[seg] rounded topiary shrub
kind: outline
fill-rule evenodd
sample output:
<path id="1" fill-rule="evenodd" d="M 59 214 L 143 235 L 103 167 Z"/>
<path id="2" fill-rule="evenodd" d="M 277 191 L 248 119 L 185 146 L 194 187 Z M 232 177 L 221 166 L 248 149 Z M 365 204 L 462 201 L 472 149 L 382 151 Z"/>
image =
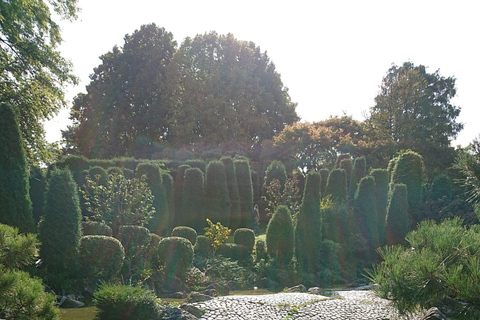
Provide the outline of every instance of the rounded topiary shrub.
<path id="1" fill-rule="evenodd" d="M 195 245 L 197 238 L 197 234 L 196 230 L 190 227 L 184 226 L 178 226 L 173 229 L 171 235 L 173 237 L 181 237 L 187 239 L 191 242 L 192 245 Z"/>
<path id="2" fill-rule="evenodd" d="M 161 263 L 164 267 L 164 272 L 167 277 L 175 276 L 181 279 L 184 279 L 188 271 L 192 267 L 193 257 L 193 247 L 190 241 L 181 237 L 168 237 L 161 240 L 158 247 L 158 255 Z"/>
<path id="3" fill-rule="evenodd" d="M 248 250 L 252 251 L 255 244 L 255 235 L 252 229 L 244 228 L 240 228 L 235 231 L 234 236 L 234 242 L 235 244 L 244 245 Z"/>
<path id="4" fill-rule="evenodd" d="M 120 241 L 112 237 L 97 235 L 82 236 L 80 248 L 80 260 L 82 263 L 81 273 L 86 284 L 95 286 L 100 281 L 107 282 L 116 280 L 119 275 L 124 263 L 125 255 L 124 249 Z"/>
<path id="5" fill-rule="evenodd" d="M 160 319 L 160 312 L 155 293 L 153 291 L 139 287 L 134 287 L 126 285 L 114 284 L 112 285 L 103 285 L 99 290 L 94 293 L 94 303 L 98 310 L 97 312 L 96 319 L 101 320 L 136 319 Z"/>
<path id="6" fill-rule="evenodd" d="M 117 167 L 111 167 L 107 169 L 107 172 L 110 176 L 110 174 L 117 175 L 124 175 L 123 170 L 121 168 Z"/>
<path id="7" fill-rule="evenodd" d="M 248 248 L 243 245 L 236 244 L 232 243 L 225 243 L 216 250 L 216 255 L 222 256 L 230 259 L 233 261 L 237 261 L 243 265 L 251 264 L 253 261 L 252 257 L 251 252 Z"/>
<path id="8" fill-rule="evenodd" d="M 209 257 L 213 256 L 213 248 L 211 242 L 211 240 L 207 237 L 203 235 L 199 235 L 196 240 L 196 241 L 194 248 L 194 252 L 196 256 L 197 255 L 205 257 Z"/>
<path id="9" fill-rule="evenodd" d="M 91 235 L 97 235 L 112 236 L 112 231 L 111 227 L 106 224 L 102 222 L 96 221 L 85 221 L 83 222 L 82 223 L 82 228 L 83 234 L 84 236 Z"/>
<path id="10" fill-rule="evenodd" d="M 89 178 L 95 181 L 98 179 L 98 183 L 101 185 L 105 186 L 107 183 L 108 178 L 108 174 L 106 170 L 103 167 L 99 166 L 93 166 L 95 167 L 91 167 L 88 171 L 88 174 Z"/>

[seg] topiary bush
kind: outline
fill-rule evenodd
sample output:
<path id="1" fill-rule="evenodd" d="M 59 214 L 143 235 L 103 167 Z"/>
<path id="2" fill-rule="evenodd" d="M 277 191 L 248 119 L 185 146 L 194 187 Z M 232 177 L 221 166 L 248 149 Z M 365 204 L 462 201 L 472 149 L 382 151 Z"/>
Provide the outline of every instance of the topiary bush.
<path id="1" fill-rule="evenodd" d="M 325 194 L 322 196 L 324 197 L 330 194 L 333 201 L 341 202 L 347 200 L 347 193 L 346 174 L 345 170 L 336 168 L 332 170 L 329 174 L 327 184 L 325 188 Z"/>
<path id="2" fill-rule="evenodd" d="M 294 252 L 294 228 L 290 212 L 286 206 L 278 206 L 277 209 L 268 223 L 266 234 L 266 243 L 269 255 L 278 261 L 280 268 L 285 268 L 292 260 Z"/>
<path id="3" fill-rule="evenodd" d="M 94 303 L 98 310 L 96 315 L 96 319 L 101 320 L 138 319 L 161 319 L 161 314 L 160 309 L 156 300 L 156 296 L 153 291 L 139 287 L 134 287 L 126 285 L 114 284 L 107 284 L 100 287 L 99 290 L 94 293 Z"/>
<path id="4" fill-rule="evenodd" d="M 173 187 L 174 213 L 173 225 L 176 226 L 181 225 L 181 201 L 183 192 L 184 182 L 185 171 L 191 167 L 188 165 L 181 165 L 176 169 Z"/>
<path id="5" fill-rule="evenodd" d="M 253 230 L 252 229 L 244 228 L 238 228 L 234 233 L 234 243 L 237 244 L 245 246 L 252 253 L 253 249 L 255 242 L 255 235 Z"/>
<path id="6" fill-rule="evenodd" d="M 164 273 L 168 278 L 174 276 L 184 280 L 188 271 L 192 266 L 193 258 L 193 247 L 190 241 L 181 237 L 168 237 L 161 240 L 158 247 L 158 255 L 160 260 L 160 264 L 164 267 Z"/>
<path id="7" fill-rule="evenodd" d="M 203 235 L 198 235 L 196 241 L 194 248 L 194 251 L 195 255 L 196 255 L 208 258 L 213 256 L 213 249 L 211 241 L 209 238 Z"/>
<path id="8" fill-rule="evenodd" d="M 112 237 L 97 235 L 82 236 L 80 248 L 80 261 L 82 261 L 81 275 L 87 287 L 95 289 L 99 282 L 114 282 L 119 278 L 125 259 L 125 251 L 120 241 Z"/>
<path id="9" fill-rule="evenodd" d="M 268 260 L 268 257 L 266 243 L 264 240 L 257 240 L 255 244 L 255 261 L 258 262 L 262 259 L 266 260 L 264 261 Z"/>
<path id="10" fill-rule="evenodd" d="M 321 186 L 320 190 L 322 198 L 326 196 L 326 188 L 330 172 L 329 170 L 324 168 L 319 171 L 321 178 Z"/>
<path id="11" fill-rule="evenodd" d="M 351 177 L 353 170 L 353 162 L 351 158 L 346 158 L 342 160 L 341 161 L 338 167 L 341 169 L 344 169 L 346 173 L 346 182 L 348 186 L 350 183 Z"/>
<path id="12" fill-rule="evenodd" d="M 124 175 L 124 173 L 122 169 L 123 168 L 115 167 L 111 167 L 107 169 L 107 172 L 110 176 L 110 174 L 119 175 Z"/>
<path id="13" fill-rule="evenodd" d="M 91 167 L 88 171 L 88 176 L 93 180 L 98 180 L 99 185 L 105 186 L 107 183 L 108 178 L 108 174 L 106 170 L 103 167 L 99 166 L 93 166 L 95 167 Z"/>
<path id="14" fill-rule="evenodd" d="M 163 187 L 165 188 L 166 198 L 167 203 L 168 207 L 168 215 L 169 219 L 167 227 L 168 227 L 167 230 L 171 230 L 173 226 L 174 212 L 174 208 L 173 179 L 171 175 L 169 173 L 165 172 L 161 172 L 162 180 Z"/>
<path id="15" fill-rule="evenodd" d="M 218 248 L 215 253 L 217 256 L 221 256 L 229 259 L 232 261 L 238 261 L 239 264 L 243 266 L 251 266 L 253 262 L 253 258 L 251 252 L 246 246 L 233 243 L 225 243 Z"/>
<path id="16" fill-rule="evenodd" d="M 185 171 L 181 203 L 181 208 L 177 214 L 177 223 L 182 226 L 188 226 L 194 228 L 197 232 L 201 232 L 205 226 L 205 210 L 206 202 L 204 184 L 204 176 L 201 170 L 197 168 L 190 168 Z"/>
<path id="17" fill-rule="evenodd" d="M 176 227 L 172 230 L 171 237 L 181 237 L 186 239 L 190 241 L 192 245 L 195 245 L 197 237 L 197 233 L 196 230 L 190 227 L 184 226 L 180 226 Z"/>
<path id="18" fill-rule="evenodd" d="M 389 194 L 389 198 L 385 225 L 386 239 L 388 244 L 391 245 L 404 243 L 404 239 L 410 228 L 410 223 L 408 215 L 408 191 L 405 184 L 395 184 Z"/>
<path id="19" fill-rule="evenodd" d="M 375 191 L 378 226 L 379 242 L 379 246 L 383 246 L 386 244 L 385 225 L 387 210 L 388 203 L 389 181 L 388 169 L 373 169 L 369 174 L 375 178 L 376 192 Z"/>
<path id="20" fill-rule="evenodd" d="M 239 227 L 251 227 L 252 223 L 252 211 L 254 206 L 253 199 L 253 189 L 251 172 L 250 165 L 248 160 L 234 160 L 235 168 L 235 172 L 237 180 L 240 200 L 241 220 Z"/>
<path id="21" fill-rule="evenodd" d="M 204 160 L 200 159 L 190 159 L 185 161 L 185 164 L 190 166 L 192 168 L 196 168 L 200 169 L 204 174 L 206 170 L 206 163 Z"/>
<path id="22" fill-rule="evenodd" d="M 224 164 L 220 161 L 210 161 L 206 169 L 205 188 L 205 196 L 208 201 L 206 205 L 206 215 L 205 217 L 211 220 L 220 222 L 224 226 L 230 226 L 231 209 L 231 205 L 227 182 L 226 171 Z"/>
<path id="23" fill-rule="evenodd" d="M 221 160 L 225 167 L 227 179 L 227 183 L 231 206 L 231 226 L 232 230 L 236 230 L 240 226 L 242 217 L 241 215 L 240 198 L 239 194 L 237 178 L 235 172 L 235 167 L 233 161 L 231 157 L 222 157 Z"/>
<path id="24" fill-rule="evenodd" d="M 150 231 L 145 227 L 130 225 L 125 225 L 120 227 L 118 237 L 124 248 L 125 252 L 125 260 L 122 272 L 123 279 L 128 279 L 132 284 L 142 280 L 143 276 L 143 273 L 148 267 L 146 259 L 147 249 L 151 241 Z"/>
<path id="25" fill-rule="evenodd" d="M 275 160 L 269 164 L 269 165 L 266 170 L 265 175 L 263 188 L 264 192 L 265 190 L 270 184 L 273 179 L 275 179 L 279 180 L 281 188 L 282 187 L 283 188 L 287 179 L 287 176 L 285 166 L 281 161 Z"/>
<path id="26" fill-rule="evenodd" d="M 349 193 L 349 198 L 351 201 L 354 200 L 355 194 L 357 190 L 358 186 L 359 183 L 362 178 L 366 176 L 366 161 L 365 157 L 362 156 L 355 159 L 351 176 L 350 181 L 348 185 Z"/>
<path id="27" fill-rule="evenodd" d="M 82 232 L 84 236 L 91 235 L 95 235 L 112 236 L 112 228 L 110 227 L 106 224 L 102 222 L 96 221 L 83 221 L 82 224 Z"/>

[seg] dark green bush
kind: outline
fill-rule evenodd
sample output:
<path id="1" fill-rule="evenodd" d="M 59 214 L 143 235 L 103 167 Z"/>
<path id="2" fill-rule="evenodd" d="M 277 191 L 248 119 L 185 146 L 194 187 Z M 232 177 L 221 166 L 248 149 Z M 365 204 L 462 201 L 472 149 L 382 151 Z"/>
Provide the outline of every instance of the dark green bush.
<path id="1" fill-rule="evenodd" d="M 235 231 L 234 236 L 234 243 L 237 244 L 245 246 L 252 253 L 253 249 L 255 242 L 255 235 L 252 229 L 244 228 L 240 228 Z"/>
<path id="2" fill-rule="evenodd" d="M 47 190 L 45 196 L 44 216 L 39 225 L 39 239 L 42 244 L 40 250 L 40 256 L 43 262 L 42 266 L 48 272 L 47 275 L 52 275 L 57 278 L 51 284 L 57 289 L 61 289 L 68 280 L 75 277 L 78 265 L 78 252 L 82 235 L 81 228 L 81 215 L 78 196 L 78 188 L 72 177 L 70 170 L 66 168 L 62 170 L 57 169 L 53 171 L 47 185 Z"/>
<path id="3" fill-rule="evenodd" d="M 431 184 L 429 195 L 430 199 L 435 201 L 440 200 L 447 201 L 445 202 L 451 201 L 454 193 L 454 186 L 452 180 L 445 174 L 440 174 L 435 176 Z"/>
<path id="4" fill-rule="evenodd" d="M 171 230 L 173 225 L 174 213 L 174 207 L 173 180 L 172 176 L 168 173 L 167 172 L 163 172 L 161 173 L 162 179 L 162 183 L 165 189 L 168 208 L 168 215 L 169 217 L 168 226 L 167 230 Z"/>
<path id="5" fill-rule="evenodd" d="M 123 175 L 125 178 L 126 179 L 130 179 L 134 178 L 135 174 L 134 175 L 134 170 L 129 169 L 125 168 L 123 168 L 122 171 L 123 171 Z"/>
<path id="6" fill-rule="evenodd" d="M 1 159 L 0 164 L 0 223 L 4 223 L 9 225 L 18 227 L 21 232 L 34 232 L 34 221 L 32 213 L 32 205 L 29 193 L 29 183 L 25 151 L 23 147 L 23 142 L 17 118 L 14 111 L 13 107 L 5 103 L 0 103 L 0 155 Z"/>
<path id="7" fill-rule="evenodd" d="M 361 157 L 355 158 L 352 173 L 349 184 L 348 183 L 349 194 L 349 198 L 350 200 L 354 200 L 355 194 L 357 190 L 358 186 L 359 183 L 362 178 L 366 176 L 366 161 L 365 157 Z"/>
<path id="8" fill-rule="evenodd" d="M 220 161 L 210 161 L 206 169 L 205 188 L 205 197 L 208 199 L 206 209 L 206 217 L 213 221 L 219 222 L 225 226 L 230 226 L 231 205 L 227 182 L 226 172 L 224 164 Z"/>
<path id="9" fill-rule="evenodd" d="M 210 239 L 203 235 L 198 235 L 196 241 L 194 248 L 194 252 L 196 256 L 197 255 L 205 257 L 212 257 L 213 255 L 213 247 L 212 247 Z"/>
<path id="10" fill-rule="evenodd" d="M 167 277 L 175 276 L 184 280 L 188 271 L 192 267 L 193 257 L 193 247 L 190 241 L 181 237 L 168 237 L 162 239 L 158 248 L 158 253 L 161 265 L 164 267 L 164 272 Z"/>
<path id="11" fill-rule="evenodd" d="M 262 240 L 257 240 L 255 244 L 255 257 L 256 257 L 255 261 L 258 262 L 262 259 L 266 260 L 264 261 L 268 260 L 268 256 L 267 251 L 266 242 Z"/>
<path id="12" fill-rule="evenodd" d="M 300 211 L 297 217 L 297 223 L 295 231 L 295 250 L 298 264 L 303 271 L 310 273 L 316 273 L 319 269 L 319 263 L 322 237 L 321 232 L 322 228 L 320 212 L 320 174 L 316 172 L 309 172 L 306 179 L 306 183 Z M 333 169 L 340 170 L 344 173 L 344 169 Z"/>
<path id="13" fill-rule="evenodd" d="M 148 267 L 146 259 L 148 245 L 151 243 L 151 236 L 149 230 L 145 227 L 129 225 L 120 226 L 118 237 L 125 251 L 125 260 L 122 272 L 123 279 L 128 279 L 132 283 L 136 283 L 142 280 L 143 273 Z"/>
<path id="14" fill-rule="evenodd" d="M 280 268 L 285 268 L 292 260 L 294 252 L 294 228 L 290 212 L 286 206 L 278 206 L 268 224 L 266 232 L 266 243 L 269 255 L 278 261 Z"/>
<path id="15" fill-rule="evenodd" d="M 387 243 L 390 245 L 404 243 L 404 239 L 407 233 L 410 229 L 410 224 L 408 214 L 408 193 L 406 185 L 402 184 L 395 184 L 389 194 L 389 199 L 386 218 L 385 228 Z"/>
<path id="16" fill-rule="evenodd" d="M 67 155 L 59 160 L 55 164 L 57 168 L 65 168 L 65 167 L 69 168 L 77 185 L 82 186 L 85 182 L 84 175 L 84 171 L 89 169 L 90 165 L 89 166 L 89 161 L 86 157 L 82 156 L 72 155 Z"/>
<path id="17" fill-rule="evenodd" d="M 281 161 L 275 160 L 269 164 L 269 165 L 266 170 L 265 175 L 263 188 L 264 192 L 265 190 L 270 184 L 273 179 L 276 179 L 280 181 L 280 186 L 282 186 L 283 187 L 287 179 L 287 177 L 286 170 L 284 165 Z"/>
<path id="18" fill-rule="evenodd" d="M 347 193 L 346 174 L 345 170 L 336 168 L 332 170 L 329 175 L 327 183 L 324 197 L 331 194 L 332 200 L 339 202 L 345 201 L 347 198 Z"/>
<path id="19" fill-rule="evenodd" d="M 383 247 L 386 243 L 385 226 L 388 202 L 389 182 L 389 177 L 387 169 L 373 169 L 369 174 L 375 178 L 376 190 L 375 196 L 376 198 L 377 220 L 378 220 L 379 245 Z"/>
<path id="20" fill-rule="evenodd" d="M 181 237 L 186 239 L 190 241 L 192 245 L 195 245 L 197 237 L 197 233 L 196 230 L 190 227 L 186 226 L 178 226 L 173 229 L 171 233 L 171 237 Z"/>
<path id="21" fill-rule="evenodd" d="M 197 168 L 201 170 L 204 174 L 206 170 L 206 163 L 204 160 L 200 159 L 191 159 L 185 161 L 185 164 L 188 165 L 193 168 Z"/>
<path id="22" fill-rule="evenodd" d="M 232 261 L 237 261 L 241 266 L 252 265 L 253 261 L 252 252 L 248 248 L 243 245 L 232 243 L 225 243 L 219 247 L 215 253 L 218 256 L 222 256 L 231 260 Z"/>
<path id="23" fill-rule="evenodd" d="M 43 213 L 44 200 L 44 196 L 46 189 L 46 183 L 47 183 L 44 170 L 36 166 L 32 166 L 30 169 L 29 182 L 30 188 L 29 192 L 30 198 L 32 202 L 32 213 L 35 225 L 37 225 Z"/>
<path id="24" fill-rule="evenodd" d="M 237 179 L 240 201 L 240 206 L 242 221 L 239 227 L 251 227 L 252 223 L 252 212 L 254 204 L 253 201 L 253 189 L 251 173 L 250 166 L 248 160 L 235 160 L 235 171 Z"/>
<path id="25" fill-rule="evenodd" d="M 159 307 L 156 301 L 156 297 L 153 291 L 139 287 L 135 287 L 124 285 L 114 284 L 102 285 L 94 295 L 94 301 L 95 305 L 98 309 L 96 319 L 101 320 L 141 320 L 139 319 L 151 320 L 160 318 L 160 312 Z"/>
<path id="26" fill-rule="evenodd" d="M 107 169 L 107 173 L 109 174 L 124 175 L 124 173 L 122 169 L 123 168 L 115 167 L 111 167 Z"/>
<path id="27" fill-rule="evenodd" d="M 106 224 L 102 222 L 96 221 L 85 221 L 83 222 L 82 223 L 82 232 L 84 236 L 91 235 L 95 235 L 112 236 L 112 229 Z"/>
<path id="28" fill-rule="evenodd" d="M 123 246 L 117 239 L 108 236 L 94 235 L 90 235 L 82 237 L 80 248 L 80 260 L 82 263 L 81 273 L 86 285 L 94 288 L 100 282 L 112 282 L 118 280 L 119 275 L 124 263 L 125 253 Z"/>
<path id="29" fill-rule="evenodd" d="M 240 227 L 242 215 L 241 217 L 240 197 L 239 194 L 237 178 L 235 172 L 235 167 L 231 157 L 222 157 L 221 160 L 225 167 L 227 179 L 228 190 L 230 198 L 231 208 L 231 221 L 230 225 L 233 231 Z"/>
<path id="30" fill-rule="evenodd" d="M 339 154 L 336 159 L 335 166 L 335 168 L 340 168 L 340 164 L 342 160 L 347 159 L 351 159 L 351 155 L 348 153 L 342 153 L 344 154 Z"/>
<path id="31" fill-rule="evenodd" d="M 204 227 L 206 226 L 205 221 L 205 210 L 206 202 L 204 184 L 204 176 L 201 170 L 197 168 L 190 168 L 185 171 L 181 203 L 181 208 L 177 215 L 177 222 L 179 225 L 192 227 L 198 232 L 202 232 Z"/>
<path id="32" fill-rule="evenodd" d="M 96 180 L 98 179 L 99 184 L 105 186 L 107 183 L 108 178 L 108 174 L 106 170 L 103 167 L 99 166 L 95 166 L 88 169 L 88 175 L 92 180 Z"/>
<path id="33" fill-rule="evenodd" d="M 183 192 L 184 182 L 185 171 L 191 167 L 187 165 L 180 165 L 175 172 L 173 188 L 174 206 L 174 226 L 181 225 L 180 220 L 181 217 L 181 201 Z"/>
<path id="34" fill-rule="evenodd" d="M 346 182 L 348 186 L 350 183 L 351 177 L 353 170 L 353 162 L 351 158 L 346 158 L 340 161 L 339 167 L 340 169 L 344 169 L 346 173 Z"/>
<path id="35" fill-rule="evenodd" d="M 330 172 L 328 169 L 322 169 L 319 171 L 321 178 L 321 196 L 324 197 L 326 196 L 326 188 Z"/>

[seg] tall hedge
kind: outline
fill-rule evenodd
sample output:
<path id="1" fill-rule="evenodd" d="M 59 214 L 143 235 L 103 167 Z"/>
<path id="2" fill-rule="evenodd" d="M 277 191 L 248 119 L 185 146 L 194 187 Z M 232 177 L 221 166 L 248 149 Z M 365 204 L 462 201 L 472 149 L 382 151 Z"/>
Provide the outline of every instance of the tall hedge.
<path id="1" fill-rule="evenodd" d="M 339 167 L 340 169 L 344 169 L 346 173 L 347 186 L 350 184 L 352 172 L 353 172 L 353 162 L 351 158 L 346 158 L 340 161 Z"/>
<path id="2" fill-rule="evenodd" d="M 205 217 L 216 223 L 219 222 L 225 226 L 230 226 L 231 204 L 230 197 L 228 191 L 226 172 L 224 164 L 220 161 L 213 160 L 209 162 L 206 169 L 205 192 L 206 199 L 208 199 L 206 207 L 206 213 Z"/>
<path id="3" fill-rule="evenodd" d="M 52 284 L 58 288 L 64 286 L 64 281 L 75 276 L 78 265 L 78 256 L 80 243 L 82 235 L 81 228 L 81 214 L 78 196 L 78 188 L 69 169 L 55 169 L 52 173 L 47 185 L 43 220 L 39 223 L 40 256 L 43 262 L 42 266 L 46 269 L 48 275 L 54 275 L 55 279 Z"/>
<path id="4" fill-rule="evenodd" d="M 294 229 L 291 214 L 286 206 L 278 206 L 268 224 L 266 234 L 266 242 L 268 253 L 269 255 L 277 260 L 281 268 L 285 268 L 292 260 L 294 252 Z"/>
<path id="5" fill-rule="evenodd" d="M 315 273 L 319 270 L 319 266 L 321 247 L 322 229 L 320 211 L 320 190 L 321 178 L 319 173 L 315 172 L 309 172 L 307 176 L 302 203 L 297 218 L 297 223 L 295 231 L 295 250 L 298 262 L 302 270 L 309 273 Z"/>
<path id="6" fill-rule="evenodd" d="M 369 174 L 375 178 L 376 188 L 376 204 L 378 225 L 379 241 L 380 246 L 386 245 L 385 230 L 385 220 L 387 212 L 388 201 L 389 183 L 389 175 L 387 169 L 373 169 Z"/>
<path id="7" fill-rule="evenodd" d="M 173 221 L 174 221 L 173 225 L 180 225 L 178 219 L 177 215 L 180 215 L 181 205 L 181 200 L 183 192 L 184 176 L 186 170 L 190 168 L 190 166 L 188 165 L 182 165 L 177 168 L 175 175 L 173 187 L 174 207 L 174 217 Z"/>
<path id="8" fill-rule="evenodd" d="M 371 176 L 366 176 L 360 180 L 357 190 L 354 197 L 354 212 L 355 220 L 358 230 L 367 242 L 367 257 L 365 257 L 367 261 L 371 261 L 374 257 L 375 251 L 379 244 L 378 225 L 378 219 L 376 209 L 376 189 L 375 178 Z"/>
<path id="9" fill-rule="evenodd" d="M 323 198 L 326 194 L 326 188 L 330 172 L 328 169 L 324 168 L 319 171 L 321 178 L 321 195 Z M 303 195 L 303 192 L 302 193 Z"/>
<path id="10" fill-rule="evenodd" d="M 169 217 L 167 229 L 170 230 L 173 228 L 174 218 L 174 185 L 172 176 L 167 172 L 161 172 L 162 182 L 163 186 L 165 189 L 168 217 Z"/>
<path id="11" fill-rule="evenodd" d="M 388 245 L 403 244 L 405 241 L 405 237 L 410 229 L 410 224 L 408 214 L 408 192 L 406 184 L 395 184 L 389 194 L 389 198 L 386 219 L 386 237 Z"/>
<path id="12" fill-rule="evenodd" d="M 252 182 L 250 165 L 248 160 L 237 160 L 234 162 L 235 166 L 235 171 L 237 179 L 240 201 L 240 205 L 242 220 L 240 227 L 251 227 L 253 223 L 252 215 L 253 205 L 254 207 L 253 198 L 253 189 Z"/>
<path id="13" fill-rule="evenodd" d="M 205 220 L 205 208 L 207 201 L 205 197 L 204 180 L 204 174 L 199 168 L 190 168 L 185 171 L 181 203 L 181 207 L 177 215 L 177 221 L 178 225 L 192 227 L 199 233 L 203 231 L 203 229 L 206 225 Z"/>
<path id="14" fill-rule="evenodd" d="M 273 179 L 275 179 L 279 180 L 281 188 L 282 191 L 287 179 L 287 177 L 286 170 L 284 165 L 281 161 L 275 160 L 269 164 L 269 165 L 266 170 L 265 175 L 263 188 L 264 192 L 265 190 L 270 184 Z"/>
<path id="15" fill-rule="evenodd" d="M 225 166 L 226 172 L 228 189 L 230 198 L 231 206 L 231 223 L 230 225 L 232 230 L 235 230 L 240 227 L 241 221 L 241 215 L 240 198 L 239 194 L 237 178 L 235 172 L 235 167 L 233 161 L 231 157 L 222 157 L 221 160 Z"/>
<path id="16" fill-rule="evenodd" d="M 355 158 L 352 173 L 349 184 L 348 183 L 349 194 L 349 198 L 350 200 L 354 200 L 355 194 L 357 190 L 358 186 L 359 183 L 362 178 L 366 176 L 366 161 L 365 157 L 361 157 Z"/>
<path id="17" fill-rule="evenodd" d="M 153 205 L 155 208 L 155 213 L 152 218 L 148 223 L 147 227 L 151 232 L 161 236 L 166 234 L 169 222 L 168 210 L 168 206 L 165 187 L 164 187 L 159 167 L 153 164 L 145 163 L 141 163 L 137 165 L 135 175 L 139 180 L 144 174 L 147 179 L 146 181 L 151 191 L 154 198 L 153 201 Z"/>
<path id="18" fill-rule="evenodd" d="M 345 170 L 337 168 L 332 170 L 329 175 L 327 183 L 325 189 L 325 196 L 331 195 L 333 201 L 342 202 L 347 199 L 347 193 L 346 174 Z"/>
<path id="19" fill-rule="evenodd" d="M 349 153 L 345 153 L 343 154 L 339 154 L 336 159 L 335 166 L 335 168 L 340 168 L 340 164 L 342 160 L 347 159 L 351 159 L 351 155 Z"/>
<path id="20" fill-rule="evenodd" d="M 29 193 L 32 204 L 32 213 L 35 225 L 37 225 L 40 220 L 41 216 L 43 215 L 44 197 L 47 182 L 44 170 L 41 168 L 36 166 L 32 166 L 30 170 L 29 178 L 29 182 L 30 188 Z"/>
<path id="21" fill-rule="evenodd" d="M 5 103 L 0 103 L 0 223 L 18 227 L 21 232 L 34 232 L 34 222 L 32 212 L 32 205 L 29 193 L 29 182 L 25 152 L 22 138 L 19 127 L 18 120 L 13 107 Z"/>
<path id="22" fill-rule="evenodd" d="M 391 185 L 402 183 L 406 185 L 408 194 L 408 205 L 409 203 L 408 212 L 414 224 L 422 220 L 423 187 L 424 179 L 424 168 L 422 156 L 415 152 L 410 150 L 408 150 L 400 154 L 396 159 L 391 178 Z"/>

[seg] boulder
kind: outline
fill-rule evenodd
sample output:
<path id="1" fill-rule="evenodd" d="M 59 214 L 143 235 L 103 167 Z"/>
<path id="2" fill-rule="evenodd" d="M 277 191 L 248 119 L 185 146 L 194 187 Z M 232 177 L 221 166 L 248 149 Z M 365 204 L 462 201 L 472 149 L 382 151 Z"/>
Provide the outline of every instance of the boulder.
<path id="1" fill-rule="evenodd" d="M 186 300 L 187 303 L 193 303 L 198 302 L 207 301 L 212 299 L 212 297 L 198 292 L 192 292 Z"/>
<path id="2" fill-rule="evenodd" d="M 168 303 L 162 303 L 159 307 L 159 319 L 165 319 L 186 320 L 194 320 L 198 319 L 197 317 L 190 313 L 184 310 L 174 306 Z"/>
<path id="3" fill-rule="evenodd" d="M 192 305 L 188 304 L 183 304 L 179 307 L 183 310 L 193 315 L 198 318 L 200 318 L 204 315 L 205 311 Z"/>
<path id="4" fill-rule="evenodd" d="M 206 289 L 200 292 L 201 293 L 205 295 L 211 296 L 212 297 L 216 295 L 217 293 L 216 289 Z"/>
<path id="5" fill-rule="evenodd" d="M 179 292 L 175 292 L 169 295 L 168 297 L 174 299 L 184 299 L 188 297 L 186 296 L 188 296 L 186 292 L 180 291 Z"/>
<path id="6" fill-rule="evenodd" d="M 447 320 L 447 318 L 438 308 L 434 307 L 432 308 L 430 308 L 426 313 L 420 320 Z"/>
<path id="7" fill-rule="evenodd" d="M 303 284 L 299 284 L 301 285 L 294 286 L 286 289 L 287 292 L 297 292 L 304 293 L 308 290 L 306 288 Z"/>

